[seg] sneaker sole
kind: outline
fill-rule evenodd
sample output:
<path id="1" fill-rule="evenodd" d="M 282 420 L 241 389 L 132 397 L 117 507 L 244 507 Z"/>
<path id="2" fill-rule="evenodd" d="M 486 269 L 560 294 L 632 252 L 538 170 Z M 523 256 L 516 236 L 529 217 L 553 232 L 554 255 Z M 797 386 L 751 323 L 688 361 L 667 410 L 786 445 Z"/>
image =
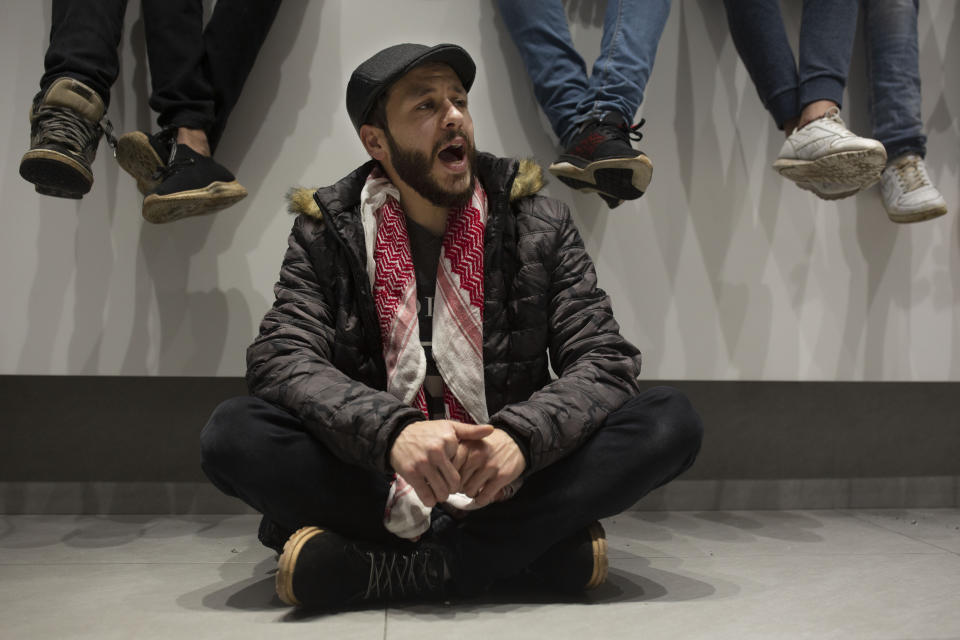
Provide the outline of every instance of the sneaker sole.
<path id="1" fill-rule="evenodd" d="M 214 182 L 204 188 L 164 195 L 150 194 L 143 201 L 142 215 L 147 221 L 157 224 L 167 223 L 183 218 L 212 213 L 228 207 L 247 196 L 247 190 L 237 182 Z"/>
<path id="2" fill-rule="evenodd" d="M 294 594 L 292 585 L 295 568 L 299 554 L 304 545 L 313 537 L 325 531 L 315 526 L 308 526 L 297 530 L 284 544 L 283 551 L 278 560 L 278 568 L 275 586 L 278 597 L 286 604 L 297 607 L 301 604 Z"/>
<path id="3" fill-rule="evenodd" d="M 886 164 L 886 153 L 880 149 L 842 152 L 822 157 L 812 161 L 785 159 L 777 159 L 772 166 L 780 175 L 796 182 L 830 182 L 857 185 L 863 188 L 878 180 Z"/>
<path id="4" fill-rule="evenodd" d="M 810 185 L 799 182 L 796 184 L 799 188 L 813 193 L 818 197 L 824 200 L 830 201 L 842 199 L 852 196 L 860 192 L 863 189 L 859 187 L 846 191 L 834 193 L 825 193 L 818 190 Z"/>
<path id="5" fill-rule="evenodd" d="M 150 143 L 149 137 L 142 132 L 136 131 L 122 135 L 117 141 L 116 156 L 118 164 L 129 174 L 136 179 L 137 187 L 141 194 L 146 195 L 158 187 L 160 182 L 152 177 L 165 164 Z"/>
<path id="6" fill-rule="evenodd" d="M 561 161 L 550 165 L 549 171 L 565 184 L 577 190 L 593 190 L 602 192 L 617 199 L 628 200 L 637 199 L 644 194 L 652 178 L 652 163 L 646 155 L 641 154 L 631 158 L 616 158 L 594 161 L 581 168 L 567 161 Z"/>
<path id="7" fill-rule="evenodd" d="M 593 571 L 590 579 L 584 587 L 585 590 L 591 590 L 597 588 L 605 582 L 608 576 L 609 565 L 607 541 L 605 536 L 605 532 L 602 526 L 599 522 L 594 522 L 588 529 L 592 542 L 593 557 L 594 561 L 593 566 Z"/>
<path id="8" fill-rule="evenodd" d="M 74 159 L 62 153 L 48 149 L 34 149 L 25 153 L 21 160 L 19 170 L 21 177 L 35 185 L 37 191 L 45 195 L 78 199 L 90 191 L 93 181 L 92 172 Z"/>
<path id="9" fill-rule="evenodd" d="M 899 214 L 888 211 L 888 218 L 895 223 L 903 224 L 920 222 L 936 218 L 945 215 L 948 209 L 944 206 L 936 206 L 928 209 L 906 213 Z"/>

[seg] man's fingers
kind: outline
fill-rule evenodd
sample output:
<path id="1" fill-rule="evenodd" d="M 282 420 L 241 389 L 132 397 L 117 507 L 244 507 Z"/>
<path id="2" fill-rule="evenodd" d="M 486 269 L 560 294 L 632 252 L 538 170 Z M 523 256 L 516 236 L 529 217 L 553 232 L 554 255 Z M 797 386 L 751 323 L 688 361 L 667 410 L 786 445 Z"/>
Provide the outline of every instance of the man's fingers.
<path id="1" fill-rule="evenodd" d="M 425 478 L 415 477 L 408 478 L 405 478 L 408 483 L 414 490 L 421 501 L 426 507 L 431 508 L 437 504 L 436 498 L 429 484 Z"/>
<path id="2" fill-rule="evenodd" d="M 459 440 L 479 440 L 485 438 L 494 432 L 494 426 L 487 424 L 471 424 L 452 422 L 456 435 Z"/>
<path id="3" fill-rule="evenodd" d="M 498 476 L 483 486 L 479 496 L 475 499 L 477 507 L 483 507 L 496 500 L 501 491 L 508 483 L 506 477 Z"/>
<path id="4" fill-rule="evenodd" d="M 469 441 L 460 445 L 466 454 L 465 462 L 459 468 L 460 479 L 459 490 L 462 493 L 466 493 L 467 487 L 476 486 L 471 484 L 476 473 L 486 466 L 487 457 L 484 447 L 477 441 Z"/>
<path id="5" fill-rule="evenodd" d="M 446 495 L 444 495 L 440 501 L 444 501 L 449 494 L 456 491 L 461 482 L 459 473 L 450 460 L 443 459 L 435 468 L 442 479 L 442 483 L 443 487 L 446 491 Z"/>
<path id="6" fill-rule="evenodd" d="M 461 485 L 464 481 L 463 474 L 464 465 L 468 458 L 469 452 L 468 448 L 461 443 L 457 448 L 451 461 L 452 466 L 461 474 Z"/>
<path id="7" fill-rule="evenodd" d="M 495 474 L 494 470 L 489 468 L 481 468 L 471 475 L 468 482 L 463 484 L 462 492 L 471 498 L 476 498 L 480 492 Z"/>

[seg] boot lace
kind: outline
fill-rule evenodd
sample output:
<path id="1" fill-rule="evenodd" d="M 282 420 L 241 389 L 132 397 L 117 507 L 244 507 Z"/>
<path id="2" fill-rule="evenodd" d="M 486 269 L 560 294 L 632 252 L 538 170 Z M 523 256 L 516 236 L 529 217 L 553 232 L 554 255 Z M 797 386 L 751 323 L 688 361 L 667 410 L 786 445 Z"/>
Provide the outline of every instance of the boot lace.
<path id="1" fill-rule="evenodd" d="M 897 164 L 896 169 L 897 178 L 904 192 L 907 193 L 930 185 L 929 179 L 924 170 L 914 158 L 908 158 Z"/>
<path id="2" fill-rule="evenodd" d="M 36 139 L 46 142 L 55 142 L 63 145 L 78 155 L 82 155 L 87 147 L 96 143 L 104 129 L 100 123 L 91 123 L 72 109 L 42 105 L 37 108 L 34 122 Z"/>
<path id="3" fill-rule="evenodd" d="M 438 591 L 441 586 L 442 575 L 431 575 L 430 566 L 433 554 L 421 549 L 408 554 L 384 551 L 376 552 L 366 552 L 370 567 L 367 590 L 363 599 L 392 597 L 395 593 L 399 596 L 409 596 Z"/>

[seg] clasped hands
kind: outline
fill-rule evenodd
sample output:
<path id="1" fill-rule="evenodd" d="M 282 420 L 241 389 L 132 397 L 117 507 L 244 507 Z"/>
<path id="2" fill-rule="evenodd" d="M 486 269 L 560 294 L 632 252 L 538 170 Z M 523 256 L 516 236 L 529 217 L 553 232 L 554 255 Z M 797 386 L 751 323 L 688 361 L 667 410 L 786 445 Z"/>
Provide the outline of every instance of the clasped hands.
<path id="1" fill-rule="evenodd" d="M 393 470 L 411 485 L 424 505 L 431 507 L 446 500 L 450 494 L 459 492 L 473 498 L 479 508 L 495 500 L 502 489 L 523 473 L 526 462 L 517 444 L 507 433 L 488 424 L 478 425 L 462 423 L 450 420 L 430 420 L 413 423 L 404 428 L 395 441 L 390 453 L 390 462 Z"/>

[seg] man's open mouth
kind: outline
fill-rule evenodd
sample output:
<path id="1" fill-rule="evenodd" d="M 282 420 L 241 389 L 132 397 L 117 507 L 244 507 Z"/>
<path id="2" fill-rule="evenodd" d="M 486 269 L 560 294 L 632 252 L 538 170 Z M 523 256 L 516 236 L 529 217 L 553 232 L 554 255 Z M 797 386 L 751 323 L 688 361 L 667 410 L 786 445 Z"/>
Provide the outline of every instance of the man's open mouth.
<path id="1" fill-rule="evenodd" d="M 440 150 L 438 154 L 438 158 L 445 163 L 458 163 L 464 159 L 466 152 L 465 144 L 457 142 L 449 145 Z"/>

